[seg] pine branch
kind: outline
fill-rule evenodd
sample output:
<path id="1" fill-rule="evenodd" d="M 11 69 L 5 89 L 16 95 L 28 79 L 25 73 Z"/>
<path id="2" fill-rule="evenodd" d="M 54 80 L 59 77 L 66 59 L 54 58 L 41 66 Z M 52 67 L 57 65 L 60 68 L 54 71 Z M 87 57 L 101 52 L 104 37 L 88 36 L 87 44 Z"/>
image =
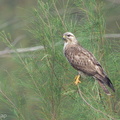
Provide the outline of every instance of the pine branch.
<path id="1" fill-rule="evenodd" d="M 106 116 L 113 120 L 114 120 L 116 119 L 111 116 L 99 110 L 94 107 L 89 103 L 87 102 L 85 98 L 84 98 L 80 89 L 79 85 L 77 85 L 78 91 L 78 92 L 80 96 L 86 104 L 90 107 L 95 111 L 101 113 Z"/>

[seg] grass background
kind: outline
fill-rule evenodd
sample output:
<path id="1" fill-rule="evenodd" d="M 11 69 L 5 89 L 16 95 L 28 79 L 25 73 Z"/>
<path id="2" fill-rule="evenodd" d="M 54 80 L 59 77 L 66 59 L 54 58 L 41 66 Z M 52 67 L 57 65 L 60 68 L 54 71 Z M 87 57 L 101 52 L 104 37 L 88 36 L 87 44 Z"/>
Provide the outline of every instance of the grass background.
<path id="1" fill-rule="evenodd" d="M 106 27 L 105 16 L 109 14 L 105 12 L 105 3 L 102 1 L 93 0 L 89 1 L 85 0 L 63 1 L 57 1 L 51 0 L 47 1 L 39 0 L 37 2 L 37 6 L 31 10 L 29 10 L 30 16 L 24 16 L 24 22 L 28 22 L 27 26 L 25 27 L 24 31 L 28 31 L 27 35 L 28 34 L 32 40 L 31 45 L 36 46 L 40 45 L 45 47 L 38 51 L 27 52 L 22 54 L 17 52 L 7 55 L 7 60 L 1 57 L 1 67 L 0 84 L 0 119 L 3 119 L 1 116 L 5 114 L 8 115 L 4 119 L 9 120 L 105 120 L 120 119 L 120 103 L 119 99 L 120 91 L 119 78 L 120 72 L 119 70 L 120 66 L 119 62 L 120 58 L 119 40 L 113 40 L 105 38 L 105 33 L 110 33 Z M 91 51 L 97 58 L 103 66 L 109 76 L 115 87 L 116 92 L 112 97 L 106 96 L 97 83 L 93 78 L 88 77 L 82 79 L 82 83 L 78 87 L 73 84 L 74 78 L 77 73 L 69 64 L 66 60 L 63 54 L 63 47 L 62 34 L 67 31 L 74 33 L 81 45 Z M 25 47 L 26 41 L 22 44 L 14 46 L 11 35 L 5 32 L 1 31 L 0 36 L 3 46 L 7 46 L 7 50 L 12 49 L 16 50 L 17 46 Z M 6 69 L 7 64 L 3 66 L 2 59 L 11 62 L 10 66 Z"/>

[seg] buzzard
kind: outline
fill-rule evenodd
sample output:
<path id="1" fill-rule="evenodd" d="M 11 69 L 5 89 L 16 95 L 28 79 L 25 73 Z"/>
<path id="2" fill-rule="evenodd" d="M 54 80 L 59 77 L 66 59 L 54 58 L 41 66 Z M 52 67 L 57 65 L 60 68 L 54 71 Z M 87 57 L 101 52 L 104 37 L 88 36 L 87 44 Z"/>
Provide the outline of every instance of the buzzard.
<path id="1" fill-rule="evenodd" d="M 81 72 L 89 76 L 91 76 L 97 80 L 99 84 L 107 95 L 110 95 L 110 93 L 108 89 L 107 90 L 106 85 L 109 86 L 115 93 L 115 91 L 114 87 L 112 83 L 104 71 L 101 65 L 100 64 L 93 55 L 92 53 L 82 47 L 78 42 L 75 36 L 70 32 L 67 32 L 63 34 L 64 44 L 64 49 L 63 47 L 64 54 L 67 59 L 73 68 L 74 68 L 78 71 L 78 75 L 75 78 L 76 81 L 75 82 L 76 85 L 82 81 L 78 80 L 80 79 L 80 76 Z"/>

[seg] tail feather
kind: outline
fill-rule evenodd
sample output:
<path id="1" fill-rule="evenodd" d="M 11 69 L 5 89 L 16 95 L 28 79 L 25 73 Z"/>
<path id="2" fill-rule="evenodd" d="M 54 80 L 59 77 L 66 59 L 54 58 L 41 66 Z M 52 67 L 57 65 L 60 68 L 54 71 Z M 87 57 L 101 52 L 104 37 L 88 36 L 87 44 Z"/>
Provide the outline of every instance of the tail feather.
<path id="1" fill-rule="evenodd" d="M 105 85 L 106 85 L 112 89 L 114 93 L 115 91 L 114 86 L 113 85 L 109 78 L 106 76 L 105 77 L 101 76 L 98 74 L 94 76 L 98 81 L 101 87 L 102 87 L 106 94 L 110 94 L 110 93 L 106 87 Z"/>
<path id="2" fill-rule="evenodd" d="M 99 84 L 107 95 L 111 95 L 109 91 L 104 84 L 99 81 L 98 82 Z"/>
<path id="3" fill-rule="evenodd" d="M 107 86 L 108 85 L 113 91 L 114 93 L 115 91 L 114 87 L 112 83 L 108 77 L 105 77 L 104 80 Z"/>

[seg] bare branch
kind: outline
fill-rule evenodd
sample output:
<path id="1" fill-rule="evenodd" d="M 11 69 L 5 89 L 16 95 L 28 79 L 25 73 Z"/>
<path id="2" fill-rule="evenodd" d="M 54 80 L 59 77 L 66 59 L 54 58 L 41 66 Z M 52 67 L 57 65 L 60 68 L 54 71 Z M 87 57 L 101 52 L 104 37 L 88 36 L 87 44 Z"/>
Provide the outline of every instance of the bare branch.
<path id="1" fill-rule="evenodd" d="M 6 22 L 2 24 L 0 24 L 0 29 L 3 29 L 7 27 L 12 24 L 14 24 L 19 20 L 16 18 L 9 20 Z"/>
<path id="2" fill-rule="evenodd" d="M 25 35 L 21 35 L 17 37 L 11 44 L 13 46 L 14 46 L 21 40 L 27 36 Z M 11 48 L 7 47 L 6 46 L 5 50 L 9 50 Z"/>
<path id="3" fill-rule="evenodd" d="M 0 51 L 0 55 L 3 55 L 17 52 L 20 53 L 29 52 L 39 50 L 41 50 L 45 48 L 42 46 L 34 46 L 36 47 L 23 48 L 19 48 L 15 50 L 10 50 L 6 49 L 2 51 Z"/>
<path id="4" fill-rule="evenodd" d="M 14 46 L 21 40 L 27 36 L 25 35 L 21 35 L 17 37 L 11 44 L 13 46 Z"/>
<path id="5" fill-rule="evenodd" d="M 120 38 L 120 34 L 105 34 L 104 37 L 107 38 Z"/>

